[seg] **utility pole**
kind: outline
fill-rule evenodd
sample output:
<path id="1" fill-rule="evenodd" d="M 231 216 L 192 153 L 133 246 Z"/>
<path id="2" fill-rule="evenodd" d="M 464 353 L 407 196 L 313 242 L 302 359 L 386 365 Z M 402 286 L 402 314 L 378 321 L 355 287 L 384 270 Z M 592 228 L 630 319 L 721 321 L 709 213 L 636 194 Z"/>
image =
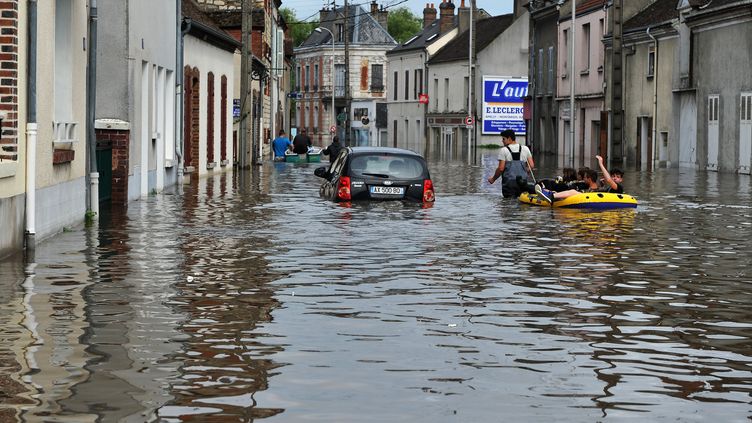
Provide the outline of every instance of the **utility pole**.
<path id="1" fill-rule="evenodd" d="M 476 41 L 475 20 L 476 0 L 471 0 L 470 4 L 469 31 L 469 64 L 468 91 L 469 95 L 468 102 L 468 115 L 473 119 L 473 123 L 468 129 L 468 159 L 470 159 L 475 146 L 475 136 L 477 123 L 475 119 L 475 110 L 474 106 L 475 92 L 475 73 L 476 51 Z"/>
<path id="2" fill-rule="evenodd" d="M 571 0 L 571 26 L 570 30 L 571 34 L 571 44 L 570 67 L 569 73 L 570 83 L 570 128 L 571 160 L 571 166 L 575 168 L 575 153 L 576 149 L 575 136 L 575 70 L 576 72 L 575 59 L 576 40 L 575 33 L 575 24 L 576 0 Z"/>
<path id="3" fill-rule="evenodd" d="M 611 68 L 610 70 L 611 88 L 611 107 L 610 132 L 611 140 L 607 153 L 609 163 L 624 163 L 625 159 L 623 148 L 623 80 L 622 55 L 622 0 L 614 0 L 612 6 L 612 10 L 610 14 L 612 33 Z M 656 143 L 655 136 L 652 143 Z"/>
<path id="4" fill-rule="evenodd" d="M 250 89 L 249 83 L 250 77 L 250 57 L 249 53 L 250 47 L 250 19 L 252 11 L 252 7 L 251 0 L 243 0 L 241 6 L 241 76 L 240 81 L 241 109 L 240 116 L 239 157 L 239 167 L 244 169 L 249 167 L 249 151 L 248 147 L 249 133 L 249 116 L 249 112 L 251 105 L 248 96 Z"/>
<path id="5" fill-rule="evenodd" d="M 345 146 L 350 146 L 351 144 L 350 136 L 351 128 L 351 123 L 350 118 L 352 114 L 351 107 L 350 74 L 349 47 L 349 27 L 348 22 L 349 16 L 349 11 L 348 0 L 344 0 L 344 38 L 345 60 L 345 97 L 346 109 L 345 132 Z"/>

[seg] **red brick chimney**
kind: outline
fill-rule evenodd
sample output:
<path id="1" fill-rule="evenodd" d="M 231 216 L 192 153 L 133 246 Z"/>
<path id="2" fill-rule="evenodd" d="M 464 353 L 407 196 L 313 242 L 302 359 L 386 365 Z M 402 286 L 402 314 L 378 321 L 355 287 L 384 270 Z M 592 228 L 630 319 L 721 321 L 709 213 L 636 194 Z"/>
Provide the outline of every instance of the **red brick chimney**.
<path id="1" fill-rule="evenodd" d="M 435 21 L 437 17 L 437 11 L 433 3 L 426 3 L 426 6 L 423 11 L 423 28 L 425 29 Z"/>
<path id="2" fill-rule="evenodd" d="M 454 27 L 454 11 L 455 7 L 451 0 L 443 0 L 442 4 L 439 6 L 440 14 L 440 33 L 446 33 Z"/>

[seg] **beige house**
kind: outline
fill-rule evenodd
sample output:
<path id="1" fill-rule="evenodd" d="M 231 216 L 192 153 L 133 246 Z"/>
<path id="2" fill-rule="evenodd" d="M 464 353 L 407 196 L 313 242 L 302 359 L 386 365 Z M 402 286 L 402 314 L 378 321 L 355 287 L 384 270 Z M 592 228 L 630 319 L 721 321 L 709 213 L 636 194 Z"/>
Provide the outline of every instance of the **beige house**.
<path id="1" fill-rule="evenodd" d="M 60 0 L 40 2 L 11 1 L 0 3 L 0 10 L 4 16 L 2 29 L 17 33 L 2 46 L 15 53 L 1 61 L 4 81 L 2 88 L 10 101 L 3 101 L 0 111 L 3 125 L 0 158 L 0 220 L 4 228 L 0 233 L 0 256 L 22 250 L 26 237 L 26 247 L 33 248 L 36 242 L 83 222 L 86 210 L 86 106 L 85 102 L 87 54 L 81 43 L 87 36 L 88 9 L 86 3 Z M 36 7 L 36 20 L 33 27 L 29 25 L 29 7 Z M 33 49 L 28 40 L 35 42 Z"/>
<path id="2" fill-rule="evenodd" d="M 379 8 L 372 1 L 370 13 L 359 6 L 349 7 L 346 31 L 343 7 L 320 11 L 321 31 L 312 33 L 295 51 L 295 91 L 299 93 L 295 113 L 296 119 L 293 125 L 296 129 L 305 128 L 315 145 L 327 145 L 333 136 L 332 128 L 342 141 L 349 139 L 351 145 L 376 145 L 382 131 L 378 127 L 377 110 L 391 100 L 388 82 L 389 72 L 387 64 L 386 52 L 398 45 L 386 30 L 387 12 Z M 345 136 L 345 121 L 336 119 L 339 115 L 342 119 L 347 116 L 351 122 L 351 131 L 349 137 Z M 349 44 L 349 72 L 346 72 L 345 56 L 345 36 Z M 349 87 L 351 109 L 347 110 L 348 102 L 346 96 Z"/>

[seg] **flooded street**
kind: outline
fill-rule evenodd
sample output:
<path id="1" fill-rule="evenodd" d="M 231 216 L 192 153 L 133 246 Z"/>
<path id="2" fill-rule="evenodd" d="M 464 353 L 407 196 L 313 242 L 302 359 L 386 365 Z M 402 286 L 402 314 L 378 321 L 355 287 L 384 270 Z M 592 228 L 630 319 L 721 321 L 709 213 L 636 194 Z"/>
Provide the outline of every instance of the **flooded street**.
<path id="1" fill-rule="evenodd" d="M 749 177 L 673 168 L 640 173 L 628 168 L 624 185 L 640 202 L 638 209 L 595 213 L 528 206 L 500 198 L 501 186 L 485 183 L 496 165 L 496 151 L 485 150 L 471 163 L 460 155 L 434 153 L 427 156 L 438 198 L 433 207 L 388 203 L 339 205 L 319 200 L 315 164 L 268 163 L 257 169 L 209 178 L 129 205 L 127 212 L 104 211 L 97 227 L 72 229 L 39 245 L 33 264 L 18 257 L 0 261 L 0 422 L 174 422 L 183 421 L 356 422 L 625 421 L 690 421 L 747 422 L 752 414 L 752 183 Z M 536 176 L 555 174 L 557 165 L 540 158 Z"/>

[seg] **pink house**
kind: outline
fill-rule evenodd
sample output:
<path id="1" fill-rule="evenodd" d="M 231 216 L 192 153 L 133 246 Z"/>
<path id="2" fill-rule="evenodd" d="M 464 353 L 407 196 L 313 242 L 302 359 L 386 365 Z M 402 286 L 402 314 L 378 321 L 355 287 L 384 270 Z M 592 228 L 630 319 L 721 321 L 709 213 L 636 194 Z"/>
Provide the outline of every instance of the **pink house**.
<path id="1" fill-rule="evenodd" d="M 607 155 L 607 147 L 605 134 L 607 130 L 607 114 L 603 116 L 605 103 L 604 90 L 605 47 L 601 41 L 606 30 L 607 16 L 606 0 L 581 0 L 577 2 L 575 18 L 575 53 L 574 64 L 571 59 L 572 36 L 571 4 L 562 6 L 558 34 L 558 55 L 557 72 L 559 80 L 557 84 L 557 96 L 559 115 L 558 149 L 560 166 L 578 167 L 584 165 L 590 165 L 594 154 Z M 575 85 L 574 126 L 574 138 L 572 134 L 570 104 L 570 97 L 572 77 Z"/>

